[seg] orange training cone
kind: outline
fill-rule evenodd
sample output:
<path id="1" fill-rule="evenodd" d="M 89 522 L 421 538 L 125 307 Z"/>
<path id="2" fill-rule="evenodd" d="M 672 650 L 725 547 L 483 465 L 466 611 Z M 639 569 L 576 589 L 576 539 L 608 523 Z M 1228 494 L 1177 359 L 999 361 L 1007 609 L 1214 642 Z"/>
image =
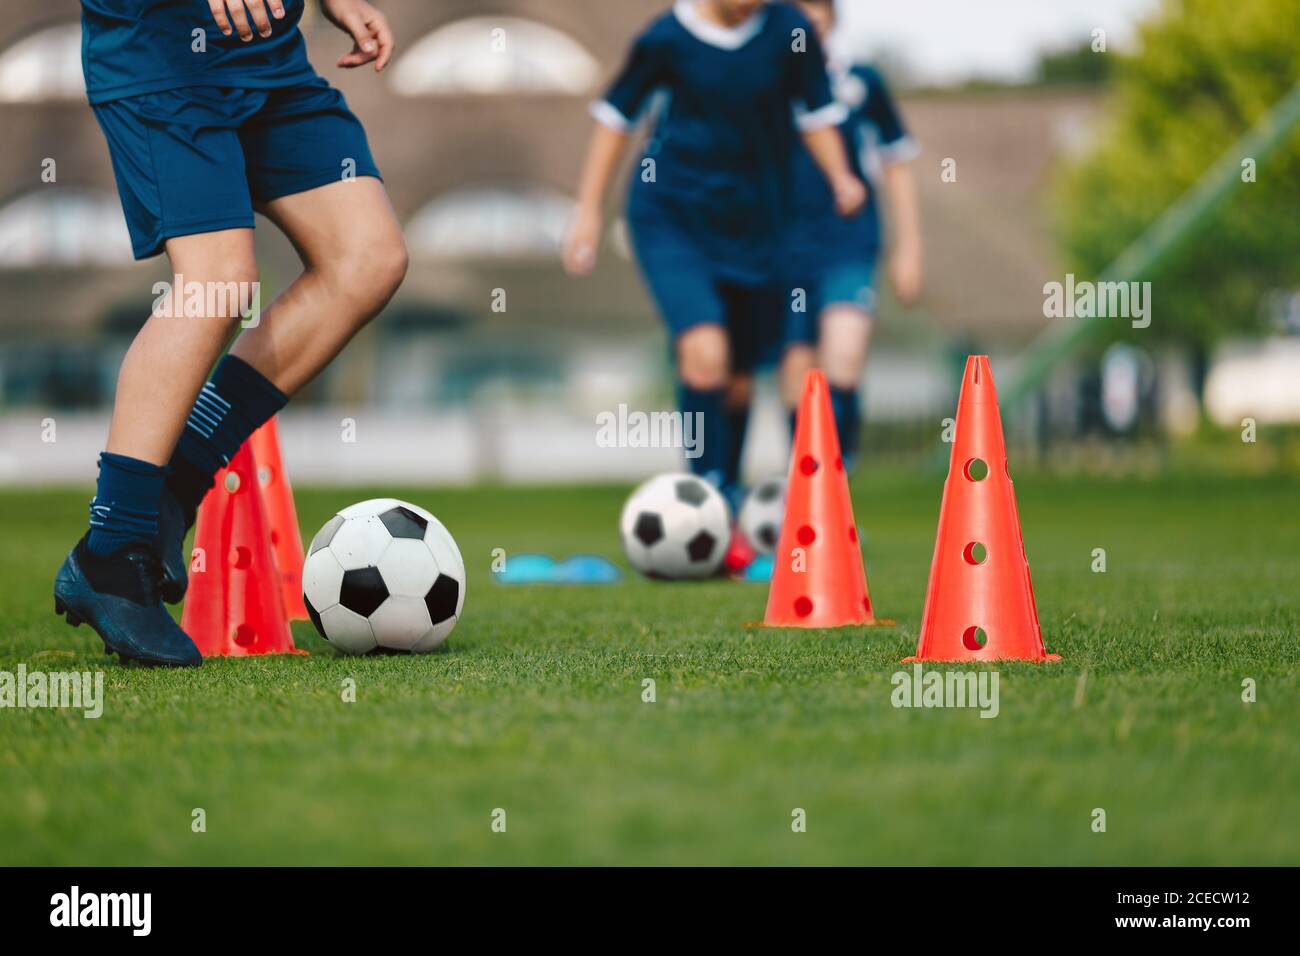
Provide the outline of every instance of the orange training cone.
<path id="1" fill-rule="evenodd" d="M 247 443 L 235 454 L 228 467 L 217 473 L 214 484 L 199 508 L 189 586 L 182 616 L 182 626 L 205 656 L 240 656 L 269 653 L 306 653 L 295 649 L 284 609 L 270 541 L 270 526 L 258 481 L 252 449 Z"/>
<path id="2" fill-rule="evenodd" d="M 764 621 L 764 626 L 826 628 L 854 625 L 893 624 L 875 619 L 872 609 L 851 501 L 825 377 L 819 369 L 808 372 L 798 412 L 784 516 Z"/>
<path id="3" fill-rule="evenodd" d="M 271 546 L 281 586 L 283 604 L 290 620 L 307 620 L 308 616 L 303 597 L 302 578 L 304 551 L 290 482 L 282 461 L 276 421 L 274 416 L 256 430 L 248 440 L 256 463 L 258 479 L 269 520 Z"/>
<path id="4" fill-rule="evenodd" d="M 949 472 L 944 488 L 935 548 L 916 655 L 905 661 L 1060 660 L 1059 656 L 1045 653 L 1006 453 L 995 388 L 987 356 L 969 356 L 959 398 Z"/>

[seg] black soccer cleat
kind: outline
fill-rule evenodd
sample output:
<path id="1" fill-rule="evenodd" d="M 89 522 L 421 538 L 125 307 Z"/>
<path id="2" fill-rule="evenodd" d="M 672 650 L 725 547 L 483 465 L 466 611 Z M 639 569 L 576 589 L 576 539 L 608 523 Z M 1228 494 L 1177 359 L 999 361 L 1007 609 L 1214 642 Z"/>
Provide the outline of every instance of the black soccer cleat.
<path id="1" fill-rule="evenodd" d="M 88 623 L 102 638 L 107 652 L 147 664 L 177 666 L 199 666 L 203 659 L 197 648 L 162 605 L 159 585 L 162 575 L 159 559 L 151 547 L 143 543 L 130 543 L 108 556 L 94 555 L 87 547 L 87 536 L 83 536 L 64 562 L 54 580 L 55 612 L 64 615 L 71 626 Z"/>
<path id="2" fill-rule="evenodd" d="M 160 594 L 164 601 L 172 604 L 179 603 L 186 593 L 188 564 L 183 546 L 187 534 L 194 521 L 194 513 L 186 511 L 168 486 L 164 485 L 159 506 L 157 549 L 161 562 Z"/>

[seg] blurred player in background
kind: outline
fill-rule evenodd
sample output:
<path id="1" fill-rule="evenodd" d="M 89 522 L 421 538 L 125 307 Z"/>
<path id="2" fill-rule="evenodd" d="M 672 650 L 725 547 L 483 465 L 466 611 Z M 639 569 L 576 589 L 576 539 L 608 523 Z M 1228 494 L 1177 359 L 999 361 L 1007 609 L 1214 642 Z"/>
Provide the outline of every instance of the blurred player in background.
<path id="1" fill-rule="evenodd" d="M 55 608 L 72 624 L 89 623 L 114 653 L 146 663 L 191 666 L 201 663 L 199 651 L 161 603 L 181 600 L 188 580 L 183 540 L 213 479 L 254 430 L 281 409 L 386 303 L 406 274 L 407 250 L 361 126 L 341 95 L 313 70 L 298 26 L 305 0 L 82 0 L 83 67 L 89 101 L 104 132 L 136 259 L 167 253 L 176 285 L 185 289 L 184 316 L 154 309 L 126 353 L 119 375 L 112 418 L 88 528 L 55 576 Z M 229 355 L 221 357 L 242 318 L 243 290 L 258 281 L 253 238 L 254 210 L 264 213 L 292 241 L 304 264 L 304 272 L 240 334 Z M 353 42 L 337 66 L 384 68 L 395 43 L 385 17 L 363 0 L 321 0 L 322 13 Z M 198 315 L 190 312 L 189 289 L 204 289 Z"/>
<path id="2" fill-rule="evenodd" d="M 664 94 L 644 154 L 633 173 L 626 213 L 636 256 L 673 343 L 682 413 L 703 415 L 702 454 L 690 460 L 692 470 L 719 486 L 735 506 L 739 497 L 740 464 L 752 372 L 762 352 L 779 341 L 785 308 L 779 265 L 791 198 L 790 163 L 796 149 L 808 158 L 834 210 L 845 215 L 858 211 L 866 200 L 863 182 L 852 170 L 837 128 L 845 112 L 831 95 L 821 44 L 806 18 L 792 5 L 752 0 L 682 0 L 642 31 L 605 98 L 591 107 L 597 125 L 581 176 L 576 216 L 564 246 L 564 264 L 573 275 L 592 271 L 602 232 L 604 196 L 630 136 L 656 93 Z"/>
<path id="3" fill-rule="evenodd" d="M 833 58 L 826 64 L 833 94 L 848 116 L 838 128 L 857 175 L 869 188 L 866 206 L 854 216 L 837 216 L 837 201 L 818 174 L 814 159 L 795 143 L 793 199 L 796 207 L 789 239 L 786 263 L 792 288 L 803 290 L 803 299 L 790 295 L 781 368 L 782 393 L 793 417 L 807 370 L 817 365 L 826 374 L 844 462 L 850 468 L 857 452 L 861 427 L 860 385 L 864 373 L 876 307 L 875 272 L 882 245 L 881 217 L 877 201 L 881 184 L 888 198 L 893 242 L 887 268 L 895 294 L 904 305 L 914 302 L 922 289 L 922 247 L 916 185 L 910 165 L 919 148 L 908 135 L 881 75 L 868 65 L 845 63 Z M 824 42 L 836 23 L 833 0 L 800 0 L 799 6 L 816 27 Z"/>

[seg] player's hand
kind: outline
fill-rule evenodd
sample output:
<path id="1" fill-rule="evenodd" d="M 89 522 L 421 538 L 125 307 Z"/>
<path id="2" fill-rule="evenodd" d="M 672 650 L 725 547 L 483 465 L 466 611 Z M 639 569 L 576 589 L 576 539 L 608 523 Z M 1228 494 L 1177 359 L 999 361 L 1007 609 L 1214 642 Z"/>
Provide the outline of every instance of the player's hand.
<path id="1" fill-rule="evenodd" d="M 913 244 L 901 245 L 891 256 L 888 265 L 889 276 L 894 292 L 901 303 L 908 306 L 914 304 L 920 295 L 923 284 L 923 267 L 920 247 Z"/>
<path id="2" fill-rule="evenodd" d="M 271 17 L 282 20 L 286 14 L 281 0 L 208 0 L 210 11 L 215 22 L 224 35 L 229 36 L 236 31 L 244 43 L 253 40 L 255 26 L 258 34 L 265 38 L 272 34 Z M 249 18 L 250 14 L 253 22 L 250 27 Z"/>
<path id="3" fill-rule="evenodd" d="M 850 174 L 842 177 L 832 185 L 837 213 L 842 217 L 849 217 L 858 213 L 866 203 L 867 193 L 866 187 L 858 177 Z"/>
<path id="4" fill-rule="evenodd" d="M 373 61 L 375 72 L 381 71 L 391 59 L 395 46 L 394 36 L 385 16 L 364 0 L 321 0 L 321 7 L 327 19 L 354 39 L 354 48 L 338 60 L 337 65 L 342 68 L 354 68 Z"/>
<path id="5" fill-rule="evenodd" d="M 603 225 L 600 211 L 579 209 L 565 237 L 562 256 L 565 270 L 572 276 L 586 276 L 594 270 L 597 260 L 597 250 Z"/>

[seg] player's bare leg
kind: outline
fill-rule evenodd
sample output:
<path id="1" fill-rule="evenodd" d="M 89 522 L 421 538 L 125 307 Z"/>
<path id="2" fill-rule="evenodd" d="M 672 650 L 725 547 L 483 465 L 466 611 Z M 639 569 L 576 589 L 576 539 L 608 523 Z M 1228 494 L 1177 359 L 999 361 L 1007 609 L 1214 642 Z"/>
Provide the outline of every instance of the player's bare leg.
<path id="1" fill-rule="evenodd" d="M 388 302 L 406 274 L 407 252 L 400 228 L 380 180 L 361 176 L 267 202 L 262 210 L 288 236 L 301 257 L 305 271 L 260 315 L 260 321 L 244 329 L 213 377 L 215 396 L 205 396 L 205 401 L 220 403 L 224 392 L 240 393 L 243 414 L 216 437 L 199 434 L 222 409 L 194 409 L 179 453 L 173 457 L 173 473 L 163 498 L 159 539 L 164 575 L 163 597 L 174 602 L 184 596 L 187 564 L 182 544 L 216 469 L 250 433 L 325 367 L 349 341 Z"/>
<path id="2" fill-rule="evenodd" d="M 129 348 L 120 369 L 107 451 L 160 465 L 167 463 L 196 398 L 214 364 L 228 344 L 240 318 L 237 298 L 222 297 L 227 307 L 217 314 L 193 318 L 151 314 Z M 199 282 L 206 288 L 219 284 L 256 282 L 258 275 L 253 249 L 253 234 L 251 229 L 233 229 L 169 239 L 165 245 L 176 281 Z"/>
<path id="3" fill-rule="evenodd" d="M 724 388 L 727 382 L 730 362 L 730 351 L 727 333 L 722 326 L 714 324 L 700 324 L 689 329 L 678 337 L 676 345 L 679 375 L 683 383 L 693 389 L 713 391 Z"/>
<path id="4" fill-rule="evenodd" d="M 381 182 L 373 177 L 360 177 L 270 201 L 261 210 L 291 239 L 303 262 L 304 272 L 265 311 L 261 323 L 242 332 L 230 352 L 257 370 L 290 397 L 324 368 L 362 327 L 382 309 L 400 285 L 407 271 L 408 255 L 401 229 Z"/>
<path id="5" fill-rule="evenodd" d="M 160 586 L 163 573 L 152 540 L 161 521 L 164 467 L 213 363 L 225 347 L 239 319 L 240 296 L 198 296 L 202 307 L 186 309 L 203 314 L 175 316 L 155 309 L 129 348 L 120 372 L 109 438 L 101 463 L 101 490 L 113 488 L 107 500 L 93 503 L 91 529 L 67 557 L 55 578 L 55 607 L 72 624 L 89 623 L 101 637 L 107 650 L 144 663 L 195 666 L 202 662 L 197 648 L 162 605 Z M 171 239 L 165 243 L 177 285 L 199 283 L 203 289 L 256 280 L 251 229 L 234 229 Z"/>
<path id="6" fill-rule="evenodd" d="M 846 466 L 850 467 L 856 454 L 860 417 L 858 391 L 867 362 L 873 323 L 871 314 L 853 305 L 829 306 L 820 316 L 817 347 L 802 343 L 788 346 L 782 358 L 780 376 L 782 397 L 792 416 L 799 403 L 807 371 L 820 367 L 826 376 Z"/>
<path id="7" fill-rule="evenodd" d="M 851 305 L 829 306 L 820 316 L 818 360 L 826 376 L 845 467 L 851 471 L 856 460 L 862 425 L 859 390 L 866 365 L 873 323 L 870 313 Z"/>
<path id="8" fill-rule="evenodd" d="M 807 372 L 816 367 L 817 357 L 816 349 L 810 345 L 800 343 L 788 346 L 783 354 L 779 374 L 781 395 L 787 409 L 794 410 L 800 401 L 803 385 Z"/>
<path id="9" fill-rule="evenodd" d="M 828 383 L 832 388 L 853 389 L 858 387 L 865 369 L 872 330 L 872 319 L 868 313 L 856 306 L 829 306 L 821 315 L 818 354 L 819 363 L 827 378 Z"/>
<path id="10" fill-rule="evenodd" d="M 730 368 L 730 344 L 726 330 L 717 323 L 702 323 L 689 328 L 676 338 L 677 371 L 679 380 L 679 406 L 688 420 L 686 424 L 695 429 L 698 444 L 689 462 L 692 471 L 721 489 L 725 486 L 730 427 L 726 405 L 726 397 Z"/>

